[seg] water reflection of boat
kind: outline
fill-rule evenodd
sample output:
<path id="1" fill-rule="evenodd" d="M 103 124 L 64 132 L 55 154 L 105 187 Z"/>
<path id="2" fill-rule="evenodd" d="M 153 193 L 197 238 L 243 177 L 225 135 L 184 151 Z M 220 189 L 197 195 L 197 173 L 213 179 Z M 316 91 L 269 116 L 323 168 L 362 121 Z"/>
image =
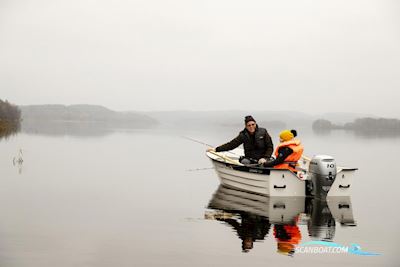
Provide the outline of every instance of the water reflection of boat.
<path id="1" fill-rule="evenodd" d="M 355 226 L 350 197 L 330 197 L 323 200 L 316 198 L 294 197 L 271 197 L 252 193 L 220 185 L 208 204 L 208 209 L 205 214 L 205 218 L 217 220 L 231 226 L 236 231 L 238 236 L 242 241 L 242 250 L 247 253 L 253 246 L 253 242 L 265 240 L 271 226 L 273 226 L 273 230 L 274 236 L 277 242 L 278 252 L 288 255 L 293 255 L 296 247 L 300 243 L 302 236 L 299 225 L 307 225 L 308 234 L 312 240 L 316 240 L 333 241 L 336 229 L 336 222 L 343 226 Z"/>
<path id="2" fill-rule="evenodd" d="M 222 212 L 214 212 L 211 217 L 206 215 L 206 219 L 213 219 L 221 222 L 232 227 L 238 236 L 242 240 L 241 247 L 243 252 L 249 252 L 253 247 L 255 242 L 264 240 L 268 234 L 270 229 L 271 225 L 268 218 L 266 217 L 251 213 L 238 211 L 234 214 Z M 210 213 L 207 214 L 210 215 Z"/>
<path id="3" fill-rule="evenodd" d="M 221 184 L 247 191 L 270 196 L 294 196 L 303 197 L 307 195 L 317 196 L 323 198 L 330 196 L 349 196 L 351 191 L 352 178 L 357 168 L 351 168 L 337 167 L 335 161 L 332 157 L 324 155 L 314 156 L 311 160 L 305 157 L 300 162 L 297 173 L 285 169 L 263 168 L 258 166 L 244 165 L 239 163 L 238 159 L 241 152 L 236 153 L 228 152 L 207 152 L 207 156 L 211 159 L 220 180 Z"/>
<path id="4" fill-rule="evenodd" d="M 308 218 L 306 221 L 307 226 L 309 235 L 313 240 L 318 240 L 331 241 L 334 239 L 336 228 L 336 222 L 339 222 L 341 226 L 356 226 L 356 223 L 353 217 L 353 213 L 352 208 L 350 197 L 331 197 L 326 200 L 314 199 L 308 199 L 307 201 L 305 214 L 307 214 Z"/>
<path id="5" fill-rule="evenodd" d="M 221 210 L 232 213 L 245 212 L 260 216 L 267 217 L 271 223 L 293 223 L 297 215 L 305 210 L 305 197 L 271 197 L 252 193 L 221 185 L 220 185 L 210 201 L 208 207 L 212 209 Z"/>

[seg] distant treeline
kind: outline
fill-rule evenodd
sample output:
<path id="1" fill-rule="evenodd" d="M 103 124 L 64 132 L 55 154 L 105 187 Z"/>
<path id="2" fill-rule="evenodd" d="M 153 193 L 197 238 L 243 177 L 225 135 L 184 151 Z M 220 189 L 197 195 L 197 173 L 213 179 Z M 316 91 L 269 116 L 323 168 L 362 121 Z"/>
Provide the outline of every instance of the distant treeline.
<path id="1" fill-rule="evenodd" d="M 0 132 L 6 132 L 14 130 L 18 128 L 20 123 L 21 117 L 21 112 L 18 106 L 12 104 L 7 101 L 8 100 L 4 101 L 0 99 Z"/>
<path id="2" fill-rule="evenodd" d="M 268 129 L 284 129 L 286 128 L 286 124 L 285 122 L 277 121 L 262 121 L 257 123 L 260 127 L 264 127 Z M 244 126 L 243 122 L 239 122 L 241 123 L 221 123 L 221 125 L 225 127 L 238 128 L 243 128 Z"/>
<path id="3" fill-rule="evenodd" d="M 37 126 L 35 130 L 41 130 L 37 127 L 48 127 L 44 124 L 53 124 L 62 125 L 59 123 L 68 123 L 71 127 L 72 123 L 97 123 L 105 127 L 118 127 L 141 128 L 150 128 L 155 126 L 159 123 L 154 119 L 144 114 L 135 112 L 119 112 L 111 110 L 102 106 L 94 105 L 72 105 L 68 106 L 62 105 L 33 105 L 29 106 L 21 106 L 23 122 L 23 128 L 27 125 L 32 126 Z"/>
<path id="4" fill-rule="evenodd" d="M 312 127 L 315 130 L 324 130 L 341 129 L 359 131 L 370 132 L 389 131 L 396 132 L 400 133 L 400 120 L 396 119 L 376 118 L 361 118 L 354 120 L 354 122 L 347 123 L 343 125 L 334 124 L 328 120 L 320 119 L 313 122 Z"/>

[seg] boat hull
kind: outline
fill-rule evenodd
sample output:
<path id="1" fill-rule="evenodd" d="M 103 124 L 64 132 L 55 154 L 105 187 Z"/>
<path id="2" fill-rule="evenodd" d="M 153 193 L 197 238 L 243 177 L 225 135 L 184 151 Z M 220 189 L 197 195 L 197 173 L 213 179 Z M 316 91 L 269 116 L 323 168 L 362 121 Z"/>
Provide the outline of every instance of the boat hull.
<path id="1" fill-rule="evenodd" d="M 273 169 L 266 168 L 239 166 L 235 166 L 232 164 L 226 163 L 213 159 L 211 159 L 221 183 L 224 185 L 264 195 L 273 196 L 305 196 L 305 182 L 299 179 L 295 174 L 288 170 Z"/>
<path id="2" fill-rule="evenodd" d="M 214 153 L 207 152 L 207 156 L 209 157 L 222 184 L 227 186 L 254 193 L 270 196 L 289 197 L 287 196 L 302 197 L 307 195 L 323 199 L 327 197 L 338 197 L 349 196 L 351 193 L 351 185 L 356 168 L 348 168 L 340 167 L 333 181 L 329 176 L 309 172 L 307 164 L 300 162 L 299 172 L 296 174 L 287 169 L 264 168 L 257 165 L 243 165 L 238 161 L 238 157 L 232 156 L 232 152 L 224 152 Z"/>

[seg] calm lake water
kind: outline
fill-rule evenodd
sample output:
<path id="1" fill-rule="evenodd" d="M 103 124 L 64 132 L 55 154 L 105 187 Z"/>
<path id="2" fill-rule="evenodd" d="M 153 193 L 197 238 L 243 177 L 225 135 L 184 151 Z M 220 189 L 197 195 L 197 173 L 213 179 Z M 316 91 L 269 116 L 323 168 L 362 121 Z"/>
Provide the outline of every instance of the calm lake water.
<path id="1" fill-rule="evenodd" d="M 78 132 L 52 131 L 42 133 L 33 131 L 23 132 L 0 141 L 0 266 L 203 266 L 371 266 L 400 266 L 398 248 L 400 216 L 398 207 L 400 200 L 397 150 L 400 146 L 400 138 L 359 136 L 338 130 L 321 136 L 310 131 L 299 131 L 299 137 L 304 143 L 306 155 L 327 154 L 336 158 L 338 164 L 359 168 L 354 181 L 351 205 L 356 226 L 345 226 L 338 222 L 329 225 L 332 241 L 347 246 L 353 243 L 359 244 L 363 251 L 379 253 L 379 256 L 362 256 L 350 254 L 308 254 L 296 253 L 290 257 L 278 252 L 276 233 L 281 226 L 268 223 L 268 219 L 258 217 L 253 231 L 260 231 L 251 249 L 245 254 L 242 250 L 243 231 L 254 226 L 244 225 L 249 215 L 237 214 L 225 220 L 205 219 L 205 215 L 216 214 L 217 210 L 207 207 L 220 186 L 214 169 L 196 170 L 213 167 L 204 154 L 206 147 L 183 138 L 187 136 L 217 145 L 233 138 L 238 132 L 228 130 L 175 132 L 160 130 L 103 131 L 101 135 L 82 128 Z M 300 243 L 316 239 L 309 236 L 309 224 L 299 222 L 297 228 L 301 234 Z M 14 157 L 18 160 L 20 148 L 22 152 L 23 163 L 13 162 Z M 270 131 L 276 144 L 277 131 Z"/>

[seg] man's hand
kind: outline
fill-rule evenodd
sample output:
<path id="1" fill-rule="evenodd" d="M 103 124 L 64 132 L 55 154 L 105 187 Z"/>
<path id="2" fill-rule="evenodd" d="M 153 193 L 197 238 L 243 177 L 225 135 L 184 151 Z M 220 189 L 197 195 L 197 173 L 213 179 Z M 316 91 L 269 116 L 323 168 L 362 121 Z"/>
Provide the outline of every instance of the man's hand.
<path id="1" fill-rule="evenodd" d="M 207 149 L 207 152 L 215 152 L 215 148 L 210 147 L 210 148 Z"/>
<path id="2" fill-rule="evenodd" d="M 258 164 L 262 165 L 268 161 L 264 158 L 262 158 L 258 160 Z"/>

